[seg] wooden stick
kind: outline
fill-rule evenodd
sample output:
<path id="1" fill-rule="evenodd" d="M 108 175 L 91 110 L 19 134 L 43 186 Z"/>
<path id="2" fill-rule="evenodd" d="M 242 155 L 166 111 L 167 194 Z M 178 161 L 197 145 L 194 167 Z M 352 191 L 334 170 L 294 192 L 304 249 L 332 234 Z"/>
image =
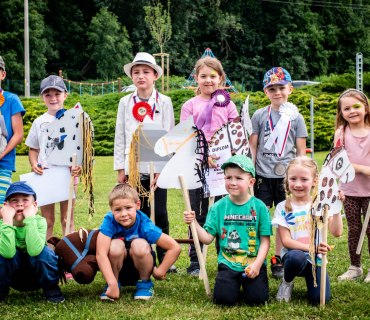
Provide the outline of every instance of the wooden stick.
<path id="1" fill-rule="evenodd" d="M 356 252 L 357 255 L 360 255 L 361 253 L 363 243 L 367 228 L 369 223 L 370 215 L 370 203 L 369 203 L 366 215 L 364 220 L 362 229 L 359 240 Z"/>
<path id="2" fill-rule="evenodd" d="M 211 294 L 211 292 L 207 274 L 203 257 L 200 246 L 199 239 L 197 234 L 195 221 L 193 221 L 190 225 L 191 230 L 198 259 L 200 265 L 200 269 L 203 275 L 202 277 L 205 288 L 206 293 L 209 297 Z M 180 175 L 179 174 L 179 179 L 181 187 L 186 208 L 187 211 L 191 211 L 191 207 L 190 202 L 188 190 L 187 190 L 185 181 L 184 176 Z"/>
<path id="3" fill-rule="evenodd" d="M 149 197 L 150 207 L 150 218 L 155 225 L 155 210 L 154 193 L 154 188 L 152 187 L 150 187 L 150 193 Z M 151 186 L 154 179 L 154 166 L 153 162 L 150 162 L 150 186 Z"/>
<path id="4" fill-rule="evenodd" d="M 321 274 L 320 283 L 320 306 L 323 307 L 325 306 L 326 292 L 326 275 L 327 259 L 327 255 L 323 253 L 322 258 Z M 323 214 L 323 218 L 322 237 L 322 241 L 323 243 L 327 243 L 328 222 L 328 207 L 326 204 L 324 207 Z"/>
<path id="5" fill-rule="evenodd" d="M 202 253 L 205 265 L 206 265 L 207 256 L 208 250 L 208 245 L 203 244 L 205 245 L 203 245 Z M 209 198 L 208 211 L 209 209 L 212 205 L 213 205 L 215 201 L 215 197 L 213 196 L 214 197 L 209 197 Z M 200 272 L 199 275 L 199 279 L 203 279 L 202 272 Z"/>
<path id="6" fill-rule="evenodd" d="M 74 176 L 71 175 L 70 179 L 69 194 L 67 210 L 67 217 L 66 224 L 65 235 L 68 235 L 70 232 L 70 228 L 72 212 L 73 197 L 74 191 Z M 76 165 L 77 155 L 74 153 L 72 156 L 72 165 L 71 170 L 73 170 L 74 169 Z"/>

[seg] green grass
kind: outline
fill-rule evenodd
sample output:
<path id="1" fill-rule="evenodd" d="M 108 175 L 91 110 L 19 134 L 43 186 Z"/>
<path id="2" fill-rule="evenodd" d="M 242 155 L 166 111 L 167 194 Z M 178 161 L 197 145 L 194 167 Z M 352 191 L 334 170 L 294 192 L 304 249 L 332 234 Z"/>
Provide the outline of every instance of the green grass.
<path id="1" fill-rule="evenodd" d="M 275 299 L 279 281 L 272 278 L 269 272 L 270 301 L 264 306 L 258 307 L 249 307 L 242 305 L 230 308 L 215 306 L 205 294 L 203 282 L 186 274 L 186 268 L 188 264 L 187 249 L 185 245 L 179 259 L 176 263 L 179 273 L 169 275 L 165 281 L 155 281 L 155 297 L 149 301 L 133 301 L 132 296 L 134 291 L 133 287 L 124 288 L 121 292 L 121 297 L 117 303 L 101 303 L 98 296 L 101 292 L 105 283 L 99 272 L 93 284 L 87 285 L 80 285 L 72 281 L 62 287 L 66 300 L 64 304 L 55 306 L 45 302 L 42 297 L 41 291 L 37 292 L 22 293 L 12 290 L 7 304 L 1 306 L 1 319 L 111 319 L 244 319 L 370 319 L 369 310 L 370 285 L 361 281 L 342 283 L 337 282 L 336 277 L 344 272 L 349 264 L 346 235 L 346 231 L 341 238 L 334 239 L 329 236 L 329 244 L 335 244 L 335 249 L 329 256 L 328 270 L 331 278 L 332 300 L 325 308 L 314 307 L 309 305 L 304 298 L 306 290 L 304 280 L 300 278 L 296 279 L 291 304 L 278 303 Z M 95 199 L 96 213 L 92 219 L 88 218 L 87 201 L 80 188 L 76 205 L 76 227 L 98 227 L 104 215 L 108 209 L 107 196 L 116 179 L 116 174 L 113 170 L 113 157 L 97 157 L 95 169 Z M 168 208 L 170 217 L 171 235 L 177 238 L 185 238 L 187 234 L 187 227 L 182 220 L 182 214 L 184 207 L 181 193 L 177 190 L 169 190 Z M 217 264 L 214 246 L 210 244 L 207 260 L 207 270 L 211 288 L 213 288 Z M 18 180 L 18 175 L 29 171 L 29 165 L 26 157 L 17 157 L 17 171 L 14 177 L 14 181 Z M 366 271 L 370 266 L 366 240 L 363 249 L 364 254 L 362 260 Z M 326 153 L 315 153 L 315 157 L 320 165 Z M 57 235 L 61 234 L 60 223 L 56 222 L 55 231 Z M 269 257 L 274 253 L 270 250 Z"/>

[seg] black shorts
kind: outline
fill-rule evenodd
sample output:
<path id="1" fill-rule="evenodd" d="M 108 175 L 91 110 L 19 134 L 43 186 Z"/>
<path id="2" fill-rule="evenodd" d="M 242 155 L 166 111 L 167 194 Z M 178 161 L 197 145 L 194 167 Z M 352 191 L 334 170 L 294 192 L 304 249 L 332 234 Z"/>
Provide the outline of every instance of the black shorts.
<path id="1" fill-rule="evenodd" d="M 284 185 L 284 178 L 267 178 L 257 175 L 256 176 L 256 182 L 254 186 L 254 193 L 256 197 L 264 202 L 266 206 L 270 208 L 285 200 L 286 198 L 285 190 Z"/>
<path id="2" fill-rule="evenodd" d="M 127 256 L 123 263 L 122 269 L 121 270 L 119 274 L 119 279 L 121 286 L 135 286 L 138 280 L 140 279 L 138 270 L 136 268 L 132 259 L 130 255 L 130 250 L 131 242 L 126 242 L 125 240 L 125 246 L 127 250 Z M 153 258 L 153 269 L 155 265 L 156 267 L 156 255 L 154 251 L 152 249 L 151 253 Z"/>

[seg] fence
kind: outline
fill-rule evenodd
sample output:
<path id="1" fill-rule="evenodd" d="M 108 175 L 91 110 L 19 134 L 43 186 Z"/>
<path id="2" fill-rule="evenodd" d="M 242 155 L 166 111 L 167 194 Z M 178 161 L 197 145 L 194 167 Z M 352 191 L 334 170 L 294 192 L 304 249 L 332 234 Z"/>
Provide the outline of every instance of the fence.
<path id="1" fill-rule="evenodd" d="M 118 78 L 117 80 L 105 82 L 85 82 L 73 81 L 68 79 L 64 79 L 67 89 L 69 93 L 76 93 L 80 95 L 84 94 L 93 95 L 104 95 L 104 94 L 121 92 L 122 88 L 122 79 Z M 1 82 L 1 86 L 3 90 L 12 92 L 20 96 L 24 96 L 24 80 L 13 80 L 7 78 Z M 39 96 L 39 88 L 41 80 L 38 81 L 31 81 L 30 86 L 30 92 L 31 96 Z"/>

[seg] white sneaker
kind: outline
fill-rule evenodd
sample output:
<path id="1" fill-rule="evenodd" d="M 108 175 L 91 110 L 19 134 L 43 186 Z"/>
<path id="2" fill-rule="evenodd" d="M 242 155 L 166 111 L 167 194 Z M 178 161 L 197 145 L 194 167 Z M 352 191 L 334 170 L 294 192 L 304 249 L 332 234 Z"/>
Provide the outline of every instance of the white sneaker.
<path id="1" fill-rule="evenodd" d="M 365 283 L 370 283 L 370 270 L 369 268 L 368 273 L 365 279 L 364 280 Z"/>
<path id="2" fill-rule="evenodd" d="M 279 287 L 276 298 L 279 302 L 282 302 L 284 300 L 285 302 L 289 302 L 290 301 L 294 285 L 294 283 L 293 281 L 289 283 L 290 282 L 286 282 L 283 278 L 282 282 Z"/>
<path id="3" fill-rule="evenodd" d="M 340 281 L 349 280 L 354 280 L 363 276 L 363 271 L 361 267 L 358 267 L 351 265 L 347 271 L 345 273 L 338 277 L 339 282 Z M 370 282 L 370 277 L 369 280 Z"/>

